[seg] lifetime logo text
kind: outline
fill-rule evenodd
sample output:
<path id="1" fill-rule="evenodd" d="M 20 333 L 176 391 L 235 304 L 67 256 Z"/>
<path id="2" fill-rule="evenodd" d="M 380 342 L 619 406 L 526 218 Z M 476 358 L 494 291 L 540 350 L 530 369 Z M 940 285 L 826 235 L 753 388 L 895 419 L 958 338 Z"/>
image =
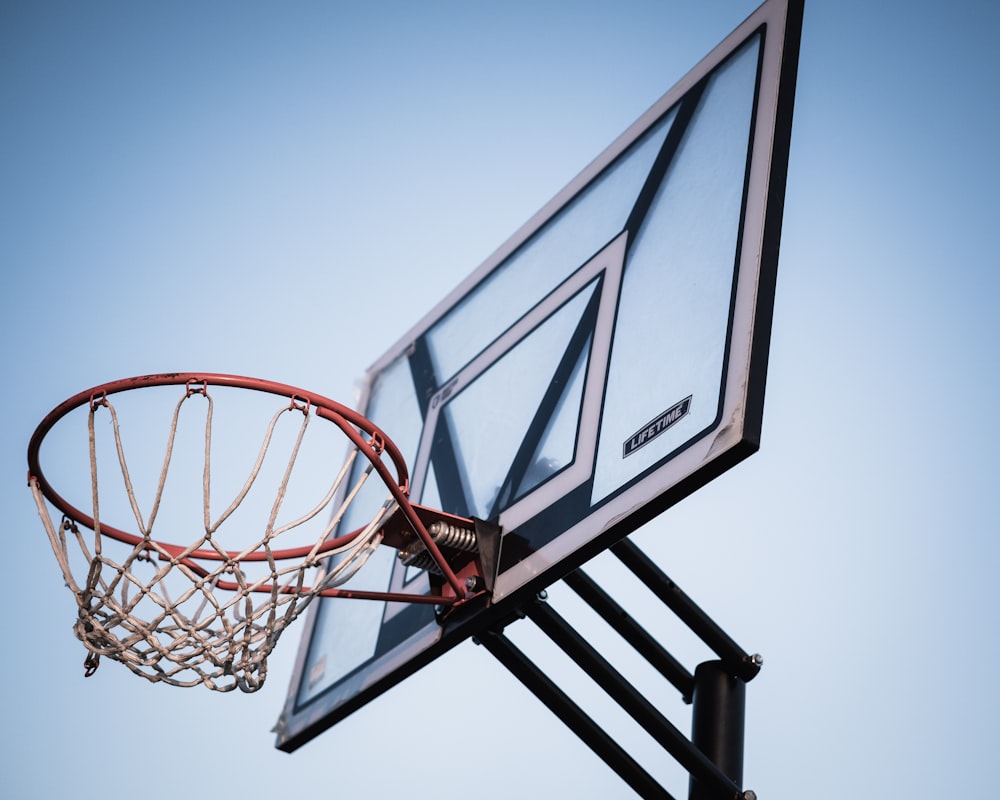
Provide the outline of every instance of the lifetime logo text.
<path id="1" fill-rule="evenodd" d="M 641 448 L 663 433 L 678 422 L 689 413 L 692 399 L 691 394 L 681 401 L 670 407 L 644 426 L 623 443 L 623 459 Z"/>

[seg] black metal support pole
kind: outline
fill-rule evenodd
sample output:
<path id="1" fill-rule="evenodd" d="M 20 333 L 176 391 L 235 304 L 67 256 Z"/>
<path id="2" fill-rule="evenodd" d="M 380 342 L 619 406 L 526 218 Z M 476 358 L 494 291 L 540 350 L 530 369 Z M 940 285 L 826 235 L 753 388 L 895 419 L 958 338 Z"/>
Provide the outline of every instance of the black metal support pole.
<path id="1" fill-rule="evenodd" d="M 644 800 L 675 800 L 672 796 L 664 789 L 602 729 L 544 674 L 514 645 L 500 632 L 485 632 L 475 638 L 481 644 L 527 688 L 539 699 Z"/>
<path id="2" fill-rule="evenodd" d="M 693 675 L 641 626 L 608 594 L 580 569 L 564 577 L 564 582 L 597 613 L 627 642 L 670 682 L 680 692 L 685 703 L 690 703 L 693 691 Z"/>
<path id="3" fill-rule="evenodd" d="M 692 739 L 694 745 L 737 785 L 742 785 L 746 686 L 744 681 L 732 675 L 721 660 L 701 663 L 695 670 L 692 712 Z M 689 800 L 720 800 L 733 795 L 721 793 L 716 786 L 711 785 L 692 772 L 689 787 Z M 748 798 L 756 797 L 751 791 L 741 795 Z"/>
<path id="4" fill-rule="evenodd" d="M 628 539 L 624 539 L 610 547 L 612 552 L 698 636 L 721 658 L 731 673 L 745 681 L 749 681 L 759 673 L 762 661 L 759 656 L 752 656 L 748 654 L 659 568 L 656 564 Z"/>

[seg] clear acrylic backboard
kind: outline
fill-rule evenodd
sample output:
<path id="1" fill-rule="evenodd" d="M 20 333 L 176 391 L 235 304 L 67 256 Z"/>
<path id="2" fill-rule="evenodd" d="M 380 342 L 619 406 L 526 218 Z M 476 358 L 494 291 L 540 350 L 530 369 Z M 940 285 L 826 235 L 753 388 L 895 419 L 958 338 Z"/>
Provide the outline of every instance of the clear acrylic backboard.
<path id="1" fill-rule="evenodd" d="M 277 747 L 293 750 L 436 657 L 754 452 L 759 444 L 796 67 L 786 36 L 798 36 L 799 23 L 787 24 L 788 2 L 768 0 L 379 360 L 364 376 L 361 411 L 394 437 L 411 468 L 414 501 L 499 525 L 502 532 L 499 567 L 489 604 L 443 623 L 427 605 L 322 601 L 311 608 L 284 712 L 277 726 Z M 359 588 L 412 591 L 428 584 L 427 574 L 401 564 L 387 548 L 356 577 Z"/>

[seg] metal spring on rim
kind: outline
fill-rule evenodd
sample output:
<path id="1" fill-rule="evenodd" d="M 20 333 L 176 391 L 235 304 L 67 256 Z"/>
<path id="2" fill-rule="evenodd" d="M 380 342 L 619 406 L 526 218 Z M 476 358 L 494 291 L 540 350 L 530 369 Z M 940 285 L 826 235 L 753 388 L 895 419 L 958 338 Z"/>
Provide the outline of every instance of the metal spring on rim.
<path id="1" fill-rule="evenodd" d="M 427 571 L 437 575 L 443 574 L 434 560 L 427 551 L 421 547 L 419 550 L 412 550 L 408 548 L 401 549 L 398 553 L 398 558 L 405 566 Z"/>
<path id="2" fill-rule="evenodd" d="M 471 529 L 462 528 L 440 520 L 434 522 L 428 527 L 428 531 L 437 545 L 473 553 L 478 552 L 478 543 L 475 531 Z"/>
<path id="3" fill-rule="evenodd" d="M 428 525 L 428 531 L 435 543 L 439 546 L 471 553 L 478 553 L 478 542 L 474 530 L 461 527 L 439 520 Z M 421 542 L 415 541 L 398 551 L 398 558 L 405 566 L 425 570 L 438 575 L 442 574 L 440 569 Z"/>

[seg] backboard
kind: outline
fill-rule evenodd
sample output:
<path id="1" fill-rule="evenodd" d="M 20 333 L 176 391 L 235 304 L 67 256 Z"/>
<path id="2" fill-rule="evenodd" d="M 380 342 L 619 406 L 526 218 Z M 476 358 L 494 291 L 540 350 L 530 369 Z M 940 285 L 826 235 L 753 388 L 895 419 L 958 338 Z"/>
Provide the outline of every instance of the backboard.
<path id="1" fill-rule="evenodd" d="M 759 442 L 791 119 L 801 4 L 768 0 L 380 359 L 364 377 L 361 410 L 392 436 L 411 466 L 414 501 L 499 525 L 502 533 L 498 570 L 489 605 L 441 623 L 431 607 L 405 604 L 321 601 L 311 608 L 285 708 L 277 727 L 277 747 L 291 751 L 441 654 L 753 453 Z M 411 591 L 429 583 L 426 573 L 401 564 L 388 549 L 354 579 L 359 588 Z"/>

